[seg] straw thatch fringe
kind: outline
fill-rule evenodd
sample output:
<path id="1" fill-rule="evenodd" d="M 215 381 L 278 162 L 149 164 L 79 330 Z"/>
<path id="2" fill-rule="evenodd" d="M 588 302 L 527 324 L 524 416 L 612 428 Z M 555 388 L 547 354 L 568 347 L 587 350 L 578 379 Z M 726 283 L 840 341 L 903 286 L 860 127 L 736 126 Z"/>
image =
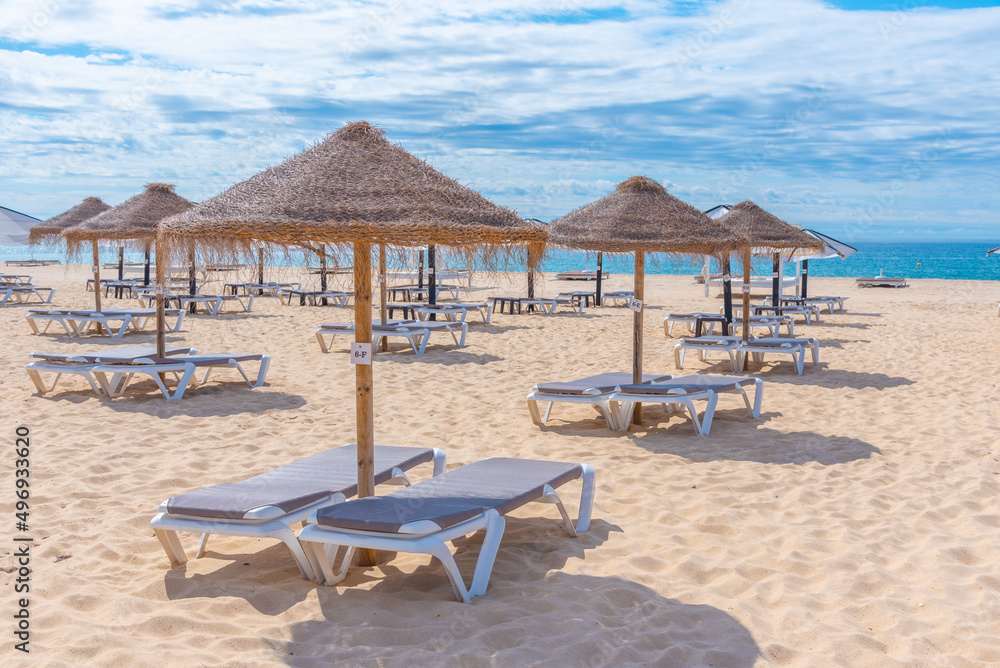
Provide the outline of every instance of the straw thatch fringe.
<path id="1" fill-rule="evenodd" d="M 173 184 L 151 183 L 146 185 L 144 191 L 123 203 L 71 228 L 64 230 L 62 234 L 67 241 L 67 248 L 71 254 L 77 252 L 81 246 L 91 241 L 111 241 L 143 251 L 155 241 L 158 223 L 165 218 L 191 208 L 193 204 L 175 193 Z"/>
<path id="2" fill-rule="evenodd" d="M 822 250 L 824 243 L 771 214 L 750 201 L 743 201 L 735 206 L 726 214 L 718 219 L 719 223 L 727 227 L 744 239 L 746 243 L 753 248 L 755 254 L 766 254 L 779 253 L 784 250 L 811 249 Z"/>
<path id="3" fill-rule="evenodd" d="M 97 197 L 87 197 L 80 203 L 68 210 L 30 228 L 28 244 L 34 245 L 59 238 L 62 232 L 69 228 L 80 224 L 112 208 Z"/>
<path id="4" fill-rule="evenodd" d="M 709 218 L 699 210 L 670 195 L 662 185 L 654 180 L 643 176 L 634 176 L 619 184 L 612 193 L 590 204 L 584 206 L 552 222 L 550 226 L 550 243 L 572 249 L 619 253 L 630 253 L 638 251 L 653 253 L 661 252 L 682 255 L 718 254 L 739 248 L 741 242 L 731 231 Z"/>
<path id="5" fill-rule="evenodd" d="M 173 244 L 172 238 L 193 238 L 202 246 L 249 248 L 256 240 L 297 247 L 312 243 L 347 244 L 360 241 L 397 246 L 419 246 L 431 243 L 467 250 L 486 245 L 513 246 L 546 241 L 545 227 L 527 221 L 433 169 L 430 165 L 386 140 L 384 131 L 365 122 L 350 123 L 305 151 L 234 186 L 194 208 L 162 222 L 159 248 L 165 249 Z M 488 258 L 494 251 L 479 250 L 472 253 Z"/>

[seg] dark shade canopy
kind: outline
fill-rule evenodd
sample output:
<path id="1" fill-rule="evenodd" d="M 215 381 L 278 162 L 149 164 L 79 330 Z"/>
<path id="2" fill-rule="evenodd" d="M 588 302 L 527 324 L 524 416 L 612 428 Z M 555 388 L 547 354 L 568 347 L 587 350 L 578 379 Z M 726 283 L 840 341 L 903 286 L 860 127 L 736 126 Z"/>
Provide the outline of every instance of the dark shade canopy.
<path id="1" fill-rule="evenodd" d="M 569 248 L 616 253 L 641 252 L 654 253 L 661 252 L 692 255 L 713 254 L 735 250 L 741 242 L 730 230 L 714 221 L 697 209 L 670 195 L 660 183 L 645 176 L 634 176 L 619 184 L 611 194 L 553 221 L 550 227 L 549 242 Z"/>
<path id="2" fill-rule="evenodd" d="M 286 246 L 319 243 L 343 244 L 361 241 L 411 247 L 430 243 L 456 247 L 481 247 L 485 245 L 519 245 L 546 241 L 545 227 L 524 220 L 436 170 L 385 138 L 383 131 L 364 121 L 349 123 L 309 149 L 234 186 L 194 208 L 163 223 L 161 231 L 164 238 L 195 239 L 202 247 L 235 250 L 232 246 L 247 245 L 255 239 Z"/>
<path id="3" fill-rule="evenodd" d="M 991 254 L 1000 254 L 1000 246 L 998 246 L 987 251 L 987 257 Z"/>
<path id="4" fill-rule="evenodd" d="M 87 197 L 80 203 L 68 210 L 30 228 L 29 244 L 36 244 L 59 238 L 63 231 L 69 228 L 80 224 L 112 208 L 97 197 Z"/>
<path id="5" fill-rule="evenodd" d="M 67 239 L 69 251 L 73 252 L 83 242 L 104 240 L 120 242 L 136 242 L 132 244 L 145 250 L 155 239 L 159 222 L 166 218 L 191 208 L 194 204 L 175 193 L 173 184 L 151 183 L 146 185 L 143 192 L 114 207 L 62 232 L 63 237 Z"/>

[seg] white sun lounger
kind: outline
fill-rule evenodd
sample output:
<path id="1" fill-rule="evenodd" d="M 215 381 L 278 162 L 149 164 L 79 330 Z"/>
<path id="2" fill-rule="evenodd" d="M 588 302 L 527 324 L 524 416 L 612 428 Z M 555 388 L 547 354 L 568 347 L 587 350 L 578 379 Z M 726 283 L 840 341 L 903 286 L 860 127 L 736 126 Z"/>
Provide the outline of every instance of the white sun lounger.
<path id="1" fill-rule="evenodd" d="M 803 317 L 807 325 L 811 325 L 813 319 L 819 320 L 820 305 L 816 304 L 804 304 L 800 305 L 780 306 L 780 315 L 794 316 L 798 315 Z M 742 315 L 742 305 L 733 305 L 733 311 L 734 319 L 739 319 Z M 754 307 L 752 304 L 751 311 Z"/>
<path id="2" fill-rule="evenodd" d="M 468 327 L 467 323 L 454 321 L 431 322 L 427 321 L 399 321 L 385 325 L 378 323 L 372 325 L 373 351 L 377 350 L 380 340 L 384 337 L 399 337 L 407 339 L 416 355 L 424 354 L 431 334 L 437 332 L 449 332 L 458 347 L 464 346 Z M 352 336 L 356 333 L 354 324 L 323 324 L 316 330 L 315 334 L 323 353 L 329 352 L 336 336 Z M 329 335 L 329 342 L 324 338 Z M 460 337 L 455 335 L 460 332 Z"/>
<path id="3" fill-rule="evenodd" d="M 589 529 L 594 493 L 594 470 L 586 464 L 581 464 L 497 457 L 484 460 L 455 469 L 431 479 L 380 497 L 369 497 L 322 508 L 314 513 L 299 534 L 299 539 L 321 583 L 332 585 L 342 581 L 346 575 L 356 549 L 362 548 L 432 555 L 442 563 L 458 600 L 471 604 L 472 598 L 486 592 L 505 526 L 504 515 L 533 501 L 556 504 L 571 537 Z M 468 588 L 446 543 L 482 529 L 486 530 L 471 584 Z M 578 478 L 583 479 L 578 518 L 575 527 L 556 490 L 561 486 Z M 347 548 L 338 571 L 332 568 L 340 546 Z"/>
<path id="4" fill-rule="evenodd" d="M 769 335 L 774 337 L 779 336 L 781 326 L 784 325 L 789 336 L 794 336 L 794 318 L 789 315 L 754 315 L 749 317 L 749 324 L 750 334 L 753 335 L 755 329 L 764 329 L 768 331 Z M 735 318 L 730 325 L 732 336 L 741 333 L 743 325 L 742 318 Z M 708 323 L 707 335 L 713 335 L 713 323 Z"/>
<path id="5" fill-rule="evenodd" d="M 0 306 L 6 305 L 9 300 L 13 299 L 15 303 L 26 303 L 30 302 L 32 296 L 36 297 L 40 303 L 51 303 L 56 291 L 55 288 L 38 287 L 37 286 L 10 286 L 0 288 Z M 43 298 L 40 291 L 47 291 L 47 296 Z"/>
<path id="6" fill-rule="evenodd" d="M 543 383 L 535 385 L 527 396 L 527 406 L 534 424 L 541 425 L 549 419 L 552 407 L 555 402 L 588 404 L 593 405 L 606 421 L 611 429 L 618 429 L 615 413 L 608 406 L 608 398 L 618 385 L 631 383 L 633 375 L 627 372 L 611 372 L 568 382 Z M 643 374 L 643 383 L 650 383 L 672 379 L 673 375 L 653 374 Z M 540 415 L 537 404 L 538 400 L 548 402 L 544 417 Z"/>
<path id="7" fill-rule="evenodd" d="M 167 400 L 180 400 L 188 386 L 197 386 L 206 383 L 214 368 L 232 368 L 238 371 L 250 389 L 263 387 L 271 358 L 265 354 L 240 354 L 218 353 L 216 354 L 187 355 L 164 358 L 152 356 L 124 361 L 106 361 L 91 369 L 105 396 L 113 398 L 121 396 L 130 380 L 137 374 L 150 376 Z M 241 364 L 245 362 L 259 362 L 258 372 L 254 380 L 250 379 Z M 170 391 L 161 376 L 168 373 L 178 378 L 174 390 Z M 194 376 L 199 369 L 205 370 L 200 380 Z M 113 380 L 107 380 L 110 373 Z"/>
<path id="8" fill-rule="evenodd" d="M 466 322 L 468 313 L 472 311 L 478 311 L 481 315 L 485 323 L 490 324 L 491 311 L 487 302 L 477 303 L 467 303 L 447 302 L 433 305 L 426 305 L 415 307 L 415 311 L 421 320 L 427 320 L 431 314 L 442 315 L 448 320 L 462 322 Z"/>
<path id="9" fill-rule="evenodd" d="M 745 355 L 750 354 L 752 359 L 756 362 L 762 362 L 764 354 L 786 354 L 791 355 L 795 364 L 797 374 L 803 375 L 806 349 L 810 349 L 812 364 L 817 364 L 819 356 L 819 344 L 816 338 L 769 338 L 755 338 L 738 344 L 736 351 L 737 359 L 737 368 L 742 368 Z"/>
<path id="10" fill-rule="evenodd" d="M 702 318 L 718 317 L 718 314 L 710 313 L 700 313 L 696 312 L 688 313 L 678 313 L 672 312 L 667 314 L 663 321 L 665 336 L 671 336 L 674 325 L 678 324 L 682 324 L 686 325 L 689 332 L 693 334 L 697 321 Z"/>
<path id="11" fill-rule="evenodd" d="M 109 349 L 104 351 L 79 353 L 50 353 L 36 352 L 29 354 L 32 359 L 39 360 L 28 364 L 25 368 L 38 393 L 43 396 L 53 391 L 63 375 L 78 375 L 86 380 L 96 395 L 103 396 L 103 390 L 92 374 L 93 369 L 110 360 L 127 361 L 156 354 L 156 346 L 135 346 L 131 347 Z M 196 348 L 166 348 L 166 355 L 171 356 L 197 353 Z M 113 390 L 121 389 L 123 374 L 116 374 L 108 383 Z M 56 374 L 50 386 L 44 383 L 42 374 Z"/>
<path id="12" fill-rule="evenodd" d="M 613 306 L 627 305 L 630 299 L 634 298 L 634 291 L 628 290 L 624 290 L 622 291 L 616 291 L 606 292 L 602 294 L 601 299 L 602 306 L 607 306 L 609 301 L 611 301 Z"/>
<path id="13" fill-rule="evenodd" d="M 172 565 L 186 563 L 187 557 L 177 535 L 178 531 L 202 533 L 195 559 L 203 556 L 210 534 L 279 539 L 288 547 L 304 579 L 313 579 L 315 575 L 291 527 L 306 520 L 317 509 L 344 501 L 357 493 L 357 451 L 354 443 L 316 454 L 242 481 L 220 484 L 178 495 L 164 501 L 150 523 Z M 374 448 L 375 484 L 410 485 L 405 472 L 423 463 L 433 461 L 435 477 L 445 471 L 445 453 L 437 448 L 378 446 Z"/>
<path id="14" fill-rule="evenodd" d="M 101 311 L 85 310 L 42 310 L 32 309 L 25 316 L 34 334 L 44 334 L 53 322 L 59 323 L 70 336 L 80 336 L 95 330 L 95 325 L 100 324 L 102 333 L 114 338 L 120 338 L 128 331 L 143 331 L 147 322 L 156 317 L 156 309 L 105 309 Z M 168 309 L 164 312 L 166 318 L 177 318 L 171 327 L 168 322 L 169 331 L 178 332 L 183 321 L 184 313 L 181 309 Z M 110 323 L 119 321 L 122 323 L 116 328 Z M 46 322 L 41 329 L 36 322 Z"/>
<path id="15" fill-rule="evenodd" d="M 619 431 L 627 431 L 636 405 L 642 403 L 660 403 L 669 411 L 676 407 L 687 409 L 697 434 L 706 437 L 710 432 L 719 393 L 735 393 L 742 396 L 749 416 L 755 418 L 760 416 L 763 382 L 760 378 L 711 375 L 693 375 L 649 384 L 620 386 L 607 400 L 615 416 Z M 707 400 L 707 406 L 700 421 L 694 401 Z M 755 398 L 752 405 L 744 387 L 755 386 Z"/>
<path id="16" fill-rule="evenodd" d="M 691 350 L 697 351 L 702 362 L 706 362 L 709 352 L 724 352 L 729 356 L 733 373 L 737 373 L 741 367 L 737 366 L 736 349 L 741 337 L 732 335 L 728 336 L 712 335 L 713 336 L 689 337 L 681 338 L 673 348 L 675 365 L 677 369 L 683 369 L 683 364 L 686 351 Z"/>

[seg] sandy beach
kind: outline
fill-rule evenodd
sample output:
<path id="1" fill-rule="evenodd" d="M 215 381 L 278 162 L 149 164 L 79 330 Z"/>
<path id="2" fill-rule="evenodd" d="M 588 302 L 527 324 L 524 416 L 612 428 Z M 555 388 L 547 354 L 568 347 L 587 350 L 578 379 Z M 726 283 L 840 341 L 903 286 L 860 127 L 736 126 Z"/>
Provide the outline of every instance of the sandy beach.
<path id="1" fill-rule="evenodd" d="M 856 289 L 852 279 L 810 278 L 810 293 L 847 295 L 847 308 L 795 333 L 821 339 L 820 362 L 798 377 L 787 360 L 752 369 L 765 383 L 762 418 L 748 419 L 738 398 L 722 397 L 710 437 L 698 438 L 687 419 L 647 406 L 643 425 L 623 434 L 610 432 L 590 407 L 557 405 L 544 428 L 532 424 L 523 399 L 533 384 L 631 369 L 631 312 L 623 308 L 587 309 L 583 315 L 495 315 L 491 326 L 472 313 L 466 348 L 436 336 L 420 358 L 396 339 L 374 362 L 377 443 L 442 447 L 451 468 L 494 455 L 586 462 L 598 471 L 592 529 L 575 539 L 566 536 L 551 505 L 528 505 L 510 516 L 488 592 L 468 606 L 455 601 L 443 570 L 428 558 L 400 553 L 371 569 L 355 568 L 341 586 L 323 588 L 302 580 L 285 547 L 275 541 L 215 536 L 204 557 L 172 569 L 148 524 L 160 502 L 177 493 L 250 476 L 355 439 L 354 375 L 343 340 L 323 355 L 312 333 L 318 323 L 351 321 L 352 309 L 280 306 L 275 299 L 257 299 L 252 314 L 193 315 L 167 340 L 211 352 L 265 352 L 273 358 L 266 388 L 250 391 L 236 383 L 209 383 L 168 404 L 148 381 L 117 400 L 99 399 L 73 377 L 54 395 L 37 397 L 24 370 L 31 351 L 74 351 L 154 342 L 153 333 L 127 335 L 123 341 L 32 334 L 24 318 L 28 304 L 0 307 L 0 413 L 6 447 L 0 478 L 5 538 L 0 548 L 5 610 L 13 610 L 13 443 L 18 425 L 31 431 L 31 655 L 16 658 L 47 666 L 423 666 L 605 666 L 983 666 L 1000 664 L 1000 416 L 998 282 L 919 280 L 904 289 Z M 645 371 L 675 373 L 670 339 L 661 322 L 668 311 L 717 310 L 723 301 L 683 276 L 646 275 Z M 87 266 L 14 269 L 58 290 L 53 306 L 91 307 L 94 295 L 83 292 Z M 523 276 L 476 276 L 470 298 L 524 293 Z M 471 574 L 481 535 L 456 542 L 458 566 Z M 684 373 L 727 372 L 719 357 L 704 364 L 691 355 Z M 591 287 L 545 278 L 540 294 Z M 605 290 L 631 289 L 631 276 L 613 275 Z M 579 489 L 574 483 L 564 496 L 575 513 Z M 192 556 L 196 535 L 181 537 Z"/>

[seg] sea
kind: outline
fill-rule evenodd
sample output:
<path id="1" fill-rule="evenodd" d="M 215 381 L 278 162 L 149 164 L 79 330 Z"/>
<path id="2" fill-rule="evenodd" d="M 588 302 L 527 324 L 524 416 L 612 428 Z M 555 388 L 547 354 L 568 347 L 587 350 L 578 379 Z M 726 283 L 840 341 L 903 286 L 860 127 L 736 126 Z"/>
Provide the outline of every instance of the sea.
<path id="1" fill-rule="evenodd" d="M 859 251 L 846 259 L 834 258 L 809 261 L 809 275 L 836 277 L 889 276 L 913 279 L 932 278 L 937 279 L 1000 280 L 1000 255 L 987 256 L 986 251 L 1000 244 L 1000 238 L 995 242 L 901 243 L 854 243 Z M 550 249 L 542 263 L 542 271 L 553 272 L 596 268 L 596 254 Z M 702 259 L 678 258 L 662 255 L 648 255 L 645 270 L 647 274 L 693 275 L 701 273 Z M 54 247 L 0 246 L 0 260 L 51 259 L 89 264 L 90 257 L 68 260 L 64 249 Z M 613 273 L 633 274 L 634 262 L 631 255 L 606 255 L 603 259 L 603 270 Z M 770 275 L 772 261 L 768 258 L 754 258 L 753 275 Z M 285 262 L 292 266 L 316 265 L 316 259 L 293 255 Z M 118 248 L 103 248 L 100 254 L 101 262 L 116 262 L 118 257 Z M 142 261 L 143 254 L 125 250 L 126 261 Z M 785 274 L 791 276 L 796 273 L 796 264 L 785 264 Z M 709 268 L 712 273 L 719 273 L 718 261 L 713 260 Z M 732 272 L 741 271 L 739 263 L 734 262 Z"/>

